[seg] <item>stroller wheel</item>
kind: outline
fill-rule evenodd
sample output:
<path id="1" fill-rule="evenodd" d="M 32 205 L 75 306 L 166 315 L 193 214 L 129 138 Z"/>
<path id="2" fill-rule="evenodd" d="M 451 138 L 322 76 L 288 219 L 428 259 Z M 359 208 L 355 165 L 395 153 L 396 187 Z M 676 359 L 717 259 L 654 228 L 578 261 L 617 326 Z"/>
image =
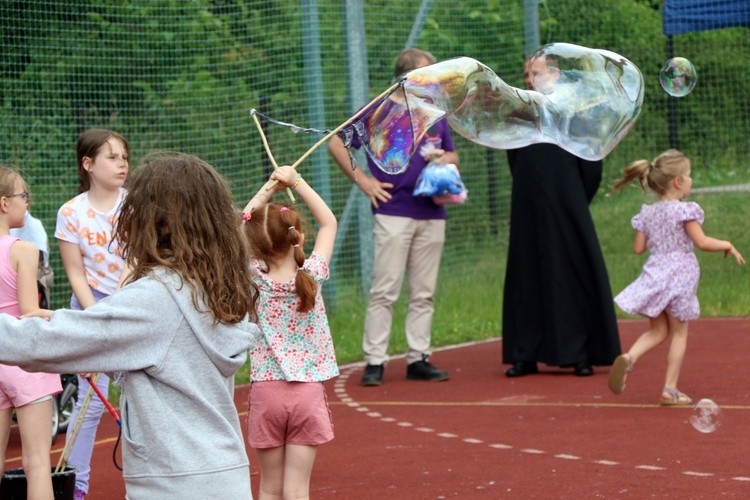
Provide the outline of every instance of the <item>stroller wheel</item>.
<path id="1" fill-rule="evenodd" d="M 51 443 L 54 444 L 57 440 L 59 425 L 59 410 L 56 399 L 53 399 L 52 410 L 52 420 L 51 439 Z"/>
<path id="2" fill-rule="evenodd" d="M 56 398 L 56 403 L 58 415 L 57 433 L 66 433 L 77 399 L 78 389 L 78 380 L 76 375 L 62 375 L 63 386 L 63 390 Z"/>

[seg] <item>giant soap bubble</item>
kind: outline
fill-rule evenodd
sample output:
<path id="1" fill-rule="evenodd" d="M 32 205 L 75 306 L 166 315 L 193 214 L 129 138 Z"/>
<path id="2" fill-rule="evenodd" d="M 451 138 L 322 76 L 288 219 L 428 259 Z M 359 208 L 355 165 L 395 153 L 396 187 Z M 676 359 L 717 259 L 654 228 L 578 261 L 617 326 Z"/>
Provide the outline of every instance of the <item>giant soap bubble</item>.
<path id="1" fill-rule="evenodd" d="M 535 86 L 545 87 L 534 90 L 522 90 L 508 85 L 489 68 L 478 61 L 467 57 L 452 59 L 414 70 L 405 75 L 400 85 L 385 99 L 372 103 L 348 133 L 358 133 L 369 156 L 380 169 L 388 173 L 397 174 L 404 171 L 417 143 L 432 124 L 445 116 L 455 131 L 469 140 L 491 148 L 512 149 L 536 143 L 553 143 L 584 159 L 597 160 L 609 154 L 631 128 L 639 115 L 643 99 L 643 78 L 638 68 L 625 58 L 611 52 L 556 42 L 543 47 L 532 56 L 530 63 L 543 66 L 549 74 L 547 79 L 537 78 Z"/>

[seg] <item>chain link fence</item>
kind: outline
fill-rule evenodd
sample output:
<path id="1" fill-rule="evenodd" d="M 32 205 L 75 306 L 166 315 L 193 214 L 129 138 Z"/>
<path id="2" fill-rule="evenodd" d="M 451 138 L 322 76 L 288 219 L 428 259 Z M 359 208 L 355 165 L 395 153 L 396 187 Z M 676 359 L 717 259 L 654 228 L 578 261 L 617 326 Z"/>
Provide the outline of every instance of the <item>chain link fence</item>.
<path id="1" fill-rule="evenodd" d="M 737 216 L 724 219 L 715 231 L 749 253 L 746 187 L 750 181 L 750 105 L 747 70 L 750 65 L 750 33 L 747 1 L 713 2 L 731 22 L 696 24 L 687 32 L 664 35 L 664 20 L 671 2 L 638 0 L 461 1 L 335 0 L 222 0 L 22 1 L 0 0 L 2 43 L 0 54 L 0 162 L 20 168 L 34 195 L 31 209 L 52 236 L 58 207 L 77 193 L 75 142 L 79 132 L 92 127 L 113 128 L 129 139 L 133 163 L 153 149 L 173 149 L 195 154 L 211 163 L 230 179 L 240 207 L 272 170 L 251 117 L 253 109 L 284 122 L 323 130 L 332 129 L 391 84 L 394 60 L 403 47 L 414 46 L 431 51 L 440 60 L 467 55 L 488 65 L 508 84 L 521 88 L 524 57 L 542 43 L 563 42 L 610 50 L 628 58 L 641 69 L 647 86 L 642 114 L 629 134 L 605 161 L 605 182 L 592 206 L 615 291 L 634 277 L 641 263 L 632 259 L 629 218 L 639 210 L 640 195 L 608 196 L 608 184 L 630 160 L 653 157 L 670 146 L 682 148 L 692 160 L 696 188 L 727 192 Z M 449 209 L 448 236 L 440 287 L 452 286 L 450 277 L 482 270 L 475 282 L 497 296 L 498 314 L 509 213 L 510 179 L 504 151 L 487 149 L 456 137 L 463 179 L 469 190 L 469 202 Z M 334 266 L 334 279 L 327 291 L 331 309 L 348 297 L 365 295 L 372 247 L 368 202 L 337 168 L 322 147 L 298 167 L 328 202 L 341 221 Z M 671 97 L 659 87 L 658 70 L 673 55 L 691 60 L 699 73 L 697 88 L 682 100 Z M 278 163 L 291 164 L 321 137 L 262 122 L 271 148 Z M 52 260 L 57 277 L 52 296 L 53 307 L 67 307 L 70 291 L 53 237 Z M 713 199 L 708 199 L 707 219 L 715 218 Z"/>

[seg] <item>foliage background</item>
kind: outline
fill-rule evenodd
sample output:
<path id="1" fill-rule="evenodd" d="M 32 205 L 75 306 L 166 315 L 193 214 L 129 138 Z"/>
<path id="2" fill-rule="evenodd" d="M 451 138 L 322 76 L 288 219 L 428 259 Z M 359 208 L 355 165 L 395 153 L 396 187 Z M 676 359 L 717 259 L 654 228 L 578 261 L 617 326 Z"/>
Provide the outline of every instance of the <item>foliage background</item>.
<path id="1" fill-rule="evenodd" d="M 22 1 L 0 0 L 0 161 L 18 166 L 34 192 L 32 209 L 52 235 L 58 206 L 76 194 L 75 140 L 80 132 L 93 126 L 115 129 L 129 138 L 133 163 L 153 149 L 174 149 L 196 154 L 214 165 L 231 180 L 239 205 L 266 179 L 270 168 L 249 111 L 254 108 L 286 122 L 308 127 L 311 102 L 309 79 L 315 61 L 306 56 L 305 28 L 316 27 L 320 46 L 321 99 L 327 128 L 332 129 L 351 115 L 345 67 L 344 7 L 358 2 L 331 0 L 132 0 Z M 661 32 L 661 0 L 552 0 L 540 2 L 541 43 L 564 42 L 605 49 L 624 55 L 640 67 L 647 84 L 642 114 L 634 128 L 605 161 L 605 182 L 592 206 L 615 293 L 637 275 L 644 258 L 632 255 L 629 219 L 646 199 L 635 190 L 609 197 L 607 185 L 630 160 L 652 158 L 669 146 L 670 100 L 678 112 L 672 121 L 679 131 L 679 146 L 691 157 L 696 188 L 750 183 L 750 117 L 746 75 L 750 60 L 750 30 L 747 26 L 674 36 L 674 53 L 692 60 L 700 78 L 693 94 L 676 101 L 661 90 L 657 73 L 667 57 L 665 36 Z M 500 334 L 500 310 L 511 183 L 504 152 L 485 149 L 456 137 L 463 177 L 470 191 L 468 204 L 449 208 L 448 244 L 444 255 L 435 328 L 436 343 Z M 521 87 L 524 56 L 523 0 L 435 0 L 429 12 L 417 44 L 442 59 L 466 55 L 484 62 L 509 84 Z M 357 352 L 365 299 L 360 248 L 372 243 L 356 231 L 363 219 L 343 225 L 327 295 L 336 342 Z M 394 59 L 404 47 L 418 13 L 419 1 L 369 0 L 364 3 L 366 62 L 369 96 L 374 97 L 390 84 Z M 735 269 L 715 255 L 701 256 L 705 276 L 701 290 L 704 314 L 747 314 L 748 271 Z M 749 254 L 747 194 L 735 187 L 729 195 L 695 194 L 707 212 L 706 233 L 734 241 L 737 247 Z M 322 163 L 300 165 L 300 171 L 322 191 L 338 216 L 343 218 L 347 203 L 363 204 L 333 163 L 324 154 Z M 278 163 L 292 163 L 319 138 L 268 125 L 267 136 Z M 70 292 L 53 238 L 52 257 L 57 277 L 53 292 L 53 306 L 67 307 Z M 403 303 L 394 322 L 395 350 L 401 349 Z M 311 5 L 317 5 L 319 24 L 315 24 Z"/>

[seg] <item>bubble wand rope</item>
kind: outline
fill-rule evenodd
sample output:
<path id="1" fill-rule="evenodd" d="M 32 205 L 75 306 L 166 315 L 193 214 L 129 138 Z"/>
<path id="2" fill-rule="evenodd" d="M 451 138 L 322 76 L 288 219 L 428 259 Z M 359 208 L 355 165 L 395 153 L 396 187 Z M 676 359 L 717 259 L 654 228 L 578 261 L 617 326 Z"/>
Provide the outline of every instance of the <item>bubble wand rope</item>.
<path id="1" fill-rule="evenodd" d="M 296 169 L 298 165 L 308 157 L 322 144 L 345 127 L 355 121 L 368 110 L 370 105 L 387 96 L 394 92 L 396 88 L 402 85 L 404 78 L 395 83 L 371 101 L 354 115 L 343 123 L 331 131 L 316 143 L 301 156 L 291 167 Z M 266 190 L 273 188 L 279 181 L 274 181 Z"/>
<path id="2" fill-rule="evenodd" d="M 94 394 L 92 386 L 97 384 L 100 374 L 96 374 L 92 379 L 89 379 L 92 383 L 86 393 L 69 438 L 66 443 L 54 472 L 56 475 L 66 465 L 84 421 L 85 417 Z"/>
<path id="3" fill-rule="evenodd" d="M 92 382 L 91 388 L 93 388 L 97 395 L 105 406 L 109 412 L 115 419 L 119 427 L 122 427 L 122 423 L 120 418 L 113 406 L 103 394 L 96 384 Z"/>
<path id="4" fill-rule="evenodd" d="M 256 113 L 255 109 L 251 109 L 251 115 L 255 123 L 260 135 L 263 144 L 266 152 L 275 170 L 279 168 L 270 149 L 265 135 L 259 120 Z M 286 191 L 292 203 L 296 203 L 295 198 L 290 188 L 287 186 Z"/>

